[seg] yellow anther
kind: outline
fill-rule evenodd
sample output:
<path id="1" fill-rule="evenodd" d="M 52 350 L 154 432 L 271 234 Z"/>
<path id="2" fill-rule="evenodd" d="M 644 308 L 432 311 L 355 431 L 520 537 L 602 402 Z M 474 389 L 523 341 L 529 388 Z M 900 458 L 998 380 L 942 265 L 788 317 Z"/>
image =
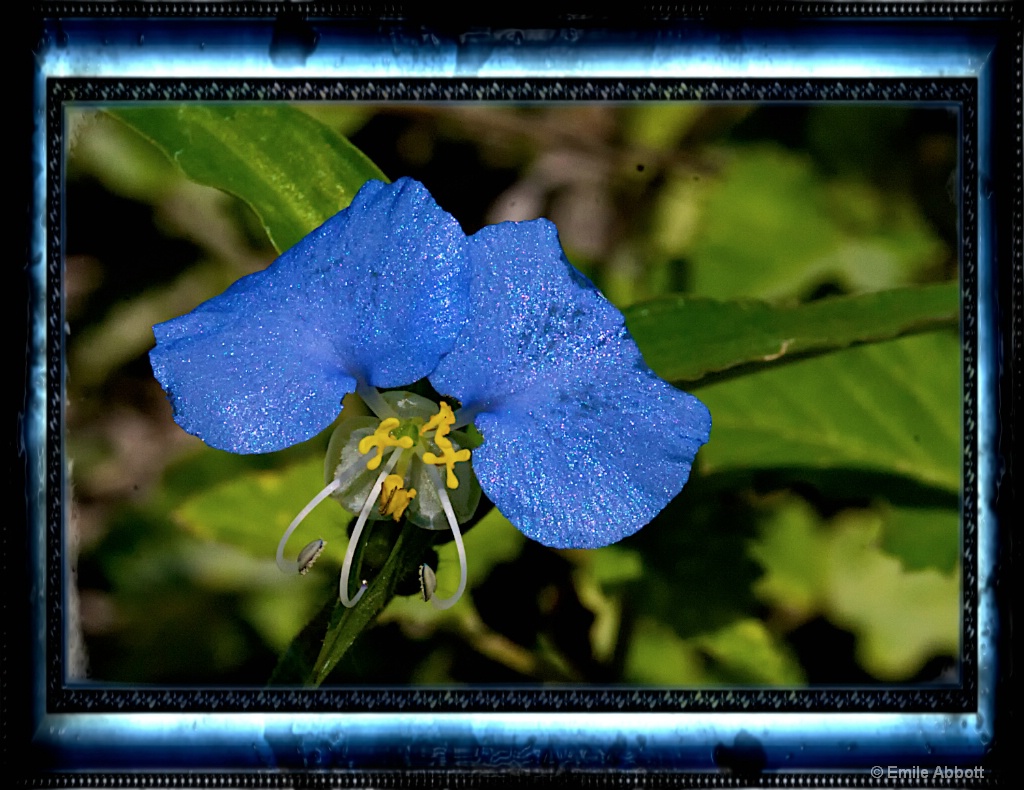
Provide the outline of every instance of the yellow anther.
<path id="1" fill-rule="evenodd" d="M 389 474 L 383 482 L 380 496 L 381 500 L 381 507 L 380 511 L 383 515 L 386 511 L 386 506 L 394 494 L 396 490 L 404 488 L 404 480 L 400 475 L 394 474 Z"/>
<path id="2" fill-rule="evenodd" d="M 413 444 L 412 438 L 406 436 L 396 439 L 391 432 L 401 424 L 397 418 L 387 418 L 381 422 L 373 434 L 362 439 L 358 445 L 358 449 L 361 454 L 366 454 L 372 449 L 376 449 L 376 455 L 367 462 L 367 470 L 375 470 L 380 465 L 384 449 L 391 447 L 399 447 L 403 449 L 410 449 Z"/>
<path id="3" fill-rule="evenodd" d="M 443 439 L 445 447 L 440 444 L 443 455 L 439 456 L 431 452 L 424 453 L 423 461 L 429 464 L 446 466 L 446 483 L 448 488 L 455 489 L 459 487 L 459 481 L 453 470 L 453 465 L 457 462 L 468 461 L 471 456 L 470 450 L 466 449 L 455 451 L 450 441 Z M 434 441 L 437 442 L 437 436 Z"/>
<path id="4" fill-rule="evenodd" d="M 436 430 L 439 436 L 443 436 L 447 434 L 455 422 L 455 417 L 450 407 L 446 402 L 442 401 L 439 405 L 439 411 L 427 422 L 419 429 L 422 436 L 431 430 Z"/>
<path id="5" fill-rule="evenodd" d="M 434 465 L 445 465 L 447 470 L 446 479 L 447 488 L 458 489 L 459 482 L 453 470 L 454 463 L 469 460 L 472 453 L 467 449 L 456 451 L 447 436 L 456 420 L 453 412 L 448 404 L 442 401 L 439 405 L 439 411 L 426 423 L 420 429 L 421 436 L 431 430 L 435 430 L 433 441 L 441 451 L 440 456 L 430 452 L 423 453 L 423 462 Z"/>
<path id="6" fill-rule="evenodd" d="M 385 478 L 382 487 L 379 510 L 381 515 L 391 515 L 395 521 L 399 521 L 410 502 L 417 494 L 416 489 L 404 490 L 404 479 L 400 475 L 392 474 Z"/>

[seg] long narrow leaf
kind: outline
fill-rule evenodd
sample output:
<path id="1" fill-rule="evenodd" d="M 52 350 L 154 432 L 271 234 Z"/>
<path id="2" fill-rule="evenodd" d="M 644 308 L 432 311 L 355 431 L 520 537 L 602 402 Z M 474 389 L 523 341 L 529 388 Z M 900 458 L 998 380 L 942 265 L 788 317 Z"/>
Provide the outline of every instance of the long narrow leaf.
<path id="1" fill-rule="evenodd" d="M 860 343 L 876 342 L 957 324 L 959 313 L 959 285 L 951 282 L 849 296 L 833 297 L 792 307 L 779 307 L 755 300 L 722 301 L 679 295 L 636 305 L 626 310 L 627 324 L 652 369 L 668 381 L 694 382 L 709 374 L 748 365 L 758 369 L 799 356 L 829 352 Z"/>
<path id="2" fill-rule="evenodd" d="M 388 180 L 378 167 L 344 137 L 302 111 L 286 104 L 193 104 L 120 107 L 108 111 L 154 143 L 191 179 L 235 195 L 250 205 L 264 225 L 277 251 L 284 251 L 349 203 L 356 192 L 369 179 Z"/>

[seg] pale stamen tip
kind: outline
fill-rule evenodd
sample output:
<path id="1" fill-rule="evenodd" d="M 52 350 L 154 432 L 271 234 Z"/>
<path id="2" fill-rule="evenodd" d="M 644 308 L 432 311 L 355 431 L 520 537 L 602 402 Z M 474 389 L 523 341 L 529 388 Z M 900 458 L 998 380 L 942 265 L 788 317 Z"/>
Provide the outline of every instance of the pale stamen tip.
<path id="1" fill-rule="evenodd" d="M 276 563 L 281 571 L 288 574 L 304 574 L 308 572 L 326 544 L 322 539 L 313 540 L 300 551 L 297 562 L 290 562 L 284 559 L 284 551 L 286 543 L 299 525 L 313 509 L 342 485 L 342 480 L 336 477 L 321 490 L 296 516 L 289 525 L 279 542 L 276 555 Z"/>
<path id="2" fill-rule="evenodd" d="M 305 546 L 299 553 L 297 562 L 298 572 L 301 575 L 306 575 L 323 551 L 327 543 L 322 539 L 316 539 Z"/>
<path id="3" fill-rule="evenodd" d="M 424 602 L 429 601 L 433 596 L 436 590 L 437 584 L 436 575 L 433 569 L 425 563 L 420 565 L 419 570 L 419 580 L 422 598 Z"/>

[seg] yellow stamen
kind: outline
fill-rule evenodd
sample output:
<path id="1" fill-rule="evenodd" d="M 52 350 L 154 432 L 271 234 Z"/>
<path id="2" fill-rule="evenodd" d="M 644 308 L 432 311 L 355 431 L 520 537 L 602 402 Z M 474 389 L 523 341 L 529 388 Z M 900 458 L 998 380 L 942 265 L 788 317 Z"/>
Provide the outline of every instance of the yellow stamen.
<path id="1" fill-rule="evenodd" d="M 391 515 L 395 521 L 399 521 L 410 502 L 416 495 L 416 489 L 404 490 L 404 479 L 398 474 L 391 474 L 383 481 L 379 511 L 382 516 Z"/>
<path id="2" fill-rule="evenodd" d="M 379 467 L 384 449 L 391 447 L 399 447 L 403 449 L 410 449 L 413 444 L 412 438 L 406 436 L 396 439 L 391 432 L 400 425 L 400 421 L 394 417 L 383 420 L 372 435 L 365 437 L 359 442 L 358 449 L 361 454 L 366 454 L 372 449 L 376 449 L 376 455 L 367 462 L 367 469 L 372 471 Z"/>
<path id="3" fill-rule="evenodd" d="M 439 405 L 439 411 L 426 423 L 420 428 L 420 434 L 424 436 L 428 431 L 437 429 L 437 435 L 444 436 L 449 432 L 450 428 L 455 422 L 455 417 L 450 407 L 446 402 L 442 401 Z"/>
<path id="4" fill-rule="evenodd" d="M 466 449 L 453 452 L 449 442 L 449 447 L 444 449 L 444 454 L 440 457 L 430 452 L 425 453 L 423 457 L 424 462 L 429 464 L 446 466 L 446 483 L 448 488 L 453 489 L 457 489 L 459 485 L 459 481 L 453 470 L 453 465 L 457 462 L 468 461 L 471 456 L 470 450 Z"/>
<path id="5" fill-rule="evenodd" d="M 432 440 L 442 452 L 440 456 L 430 452 L 423 453 L 423 461 L 428 464 L 446 466 L 446 483 L 448 488 L 455 489 L 459 487 L 459 481 L 453 470 L 454 463 L 470 460 L 471 451 L 467 449 L 456 451 L 447 436 L 455 422 L 455 417 L 449 405 L 441 401 L 438 413 L 420 428 L 421 435 L 432 429 L 436 429 Z"/>

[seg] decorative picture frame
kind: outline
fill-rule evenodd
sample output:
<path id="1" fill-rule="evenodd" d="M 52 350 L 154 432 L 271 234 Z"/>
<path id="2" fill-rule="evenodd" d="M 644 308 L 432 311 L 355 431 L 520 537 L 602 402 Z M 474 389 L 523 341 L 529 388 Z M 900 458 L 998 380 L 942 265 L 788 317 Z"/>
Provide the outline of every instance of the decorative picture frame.
<path id="1" fill-rule="evenodd" d="M 27 272 L 27 369 L 19 467 L 25 476 L 26 536 L 5 536 L 4 570 L 19 597 L 30 590 L 27 619 L 5 626 L 4 730 L 10 759 L 24 747 L 32 783 L 82 785 L 99 777 L 194 784 L 194 772 L 223 772 L 247 781 L 291 784 L 290 772 L 322 773 L 341 785 L 403 781 L 414 771 L 425 781 L 504 782 L 510 777 L 579 780 L 600 771 L 636 782 L 667 774 L 682 785 L 724 780 L 727 775 L 774 785 L 842 772 L 853 781 L 879 784 L 992 779 L 999 732 L 1005 721 L 1009 538 L 1012 418 L 1010 404 L 1019 393 L 1019 338 L 1021 322 L 1021 17 L 1011 4 L 794 5 L 742 5 L 743 21 L 695 6 L 651 10 L 640 24 L 569 15 L 522 27 L 432 22 L 397 13 L 385 23 L 357 10 L 339 14 L 314 6 L 116 5 L 83 9 L 54 3 L 36 9 L 33 51 L 32 217 Z M 961 532 L 963 613 L 958 683 L 930 686 L 675 689 L 626 687 L 166 688 L 83 683 L 69 678 L 67 622 L 73 612 L 66 526 L 71 506 L 65 439 L 64 214 L 66 107 L 117 103 L 307 101 L 360 102 L 630 102 L 645 101 L 902 103 L 950 108 L 960 120 L 959 189 L 964 455 Z"/>

